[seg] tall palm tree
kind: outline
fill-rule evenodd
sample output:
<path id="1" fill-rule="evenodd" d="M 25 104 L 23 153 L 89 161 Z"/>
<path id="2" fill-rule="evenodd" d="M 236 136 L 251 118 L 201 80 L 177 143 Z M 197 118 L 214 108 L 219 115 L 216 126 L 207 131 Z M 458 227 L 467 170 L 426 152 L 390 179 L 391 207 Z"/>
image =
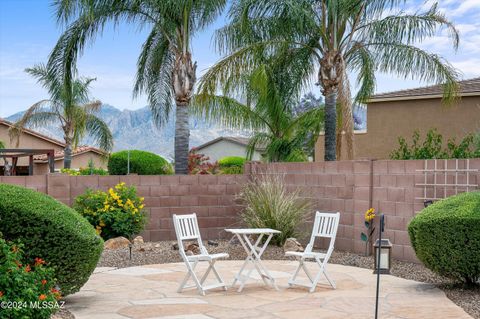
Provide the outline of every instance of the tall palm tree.
<path id="1" fill-rule="evenodd" d="M 247 147 L 247 158 L 251 159 L 257 146 L 265 146 L 265 160 L 269 162 L 290 161 L 305 161 L 310 150 L 305 150 L 305 146 L 314 145 L 305 141 L 319 135 L 323 121 L 323 108 L 313 108 L 297 114 L 295 108 L 299 100 L 301 92 L 298 88 L 297 79 L 294 73 L 264 63 L 249 73 L 228 79 L 222 87 L 222 95 L 216 94 L 204 86 L 205 82 L 200 81 L 199 87 L 200 93 L 195 96 L 192 109 L 196 114 L 204 116 L 208 120 L 214 120 L 227 127 L 252 130 L 253 134 Z M 317 135 L 309 134 L 316 131 Z"/>
<path id="2" fill-rule="evenodd" d="M 424 81 L 444 84 L 444 99 L 449 102 L 456 96 L 458 72 L 440 56 L 428 52 L 418 47 L 418 43 L 429 37 L 433 37 L 439 29 L 444 28 L 448 30 L 454 48 L 458 48 L 459 36 L 453 24 L 438 10 L 435 3 L 426 12 L 407 13 L 398 10 L 398 6 L 407 1 L 402 0 L 239 0 L 232 5 L 230 10 L 231 24 L 217 31 L 216 43 L 220 52 L 228 55 L 208 71 L 205 77 L 206 85 L 212 88 L 217 84 L 235 73 L 240 74 L 257 65 L 258 55 L 262 57 L 266 52 L 273 56 L 288 55 L 293 63 L 300 68 L 305 82 L 316 82 L 325 98 L 325 160 L 336 160 L 336 136 L 337 114 L 339 114 L 342 127 L 350 137 L 346 142 L 353 144 L 352 105 L 348 73 L 356 74 L 359 88 L 355 98 L 356 102 L 365 102 L 374 92 L 376 80 L 375 75 L 377 71 L 389 73 L 406 78 L 416 78 Z"/>
<path id="3" fill-rule="evenodd" d="M 90 0 L 55 0 L 57 17 L 59 21 L 69 25 L 58 41 L 50 57 L 49 64 L 55 71 L 68 77 L 69 71 L 74 69 L 78 55 L 81 54 L 88 41 L 101 34 L 106 24 L 112 22 L 116 27 L 121 21 L 135 24 L 141 28 L 148 28 L 150 32 L 143 45 L 137 64 L 136 82 L 134 88 L 134 97 L 146 92 L 156 124 L 160 125 L 167 119 L 172 110 L 172 100 L 176 103 L 175 138 L 175 173 L 180 174 L 188 174 L 189 128 L 188 109 L 196 79 L 196 62 L 193 61 L 190 42 L 195 33 L 203 29 L 217 18 L 225 6 L 226 0 Z"/>
<path id="4" fill-rule="evenodd" d="M 89 98 L 89 85 L 96 79 L 88 78 L 81 78 L 75 79 L 70 83 L 65 83 L 63 78 L 60 78 L 48 70 L 46 66 L 41 64 L 25 70 L 37 79 L 48 91 L 50 98 L 38 102 L 31 106 L 18 121 L 14 124 L 10 130 L 10 134 L 12 138 L 17 138 L 17 143 L 21 132 L 26 126 L 33 127 L 37 127 L 52 124 L 59 124 L 62 130 L 65 144 L 64 155 L 64 168 L 71 168 L 72 150 L 76 148 L 83 137 L 88 134 L 103 151 L 110 152 L 113 146 L 113 137 L 107 124 L 95 115 L 101 108 L 101 101 L 91 101 Z"/>

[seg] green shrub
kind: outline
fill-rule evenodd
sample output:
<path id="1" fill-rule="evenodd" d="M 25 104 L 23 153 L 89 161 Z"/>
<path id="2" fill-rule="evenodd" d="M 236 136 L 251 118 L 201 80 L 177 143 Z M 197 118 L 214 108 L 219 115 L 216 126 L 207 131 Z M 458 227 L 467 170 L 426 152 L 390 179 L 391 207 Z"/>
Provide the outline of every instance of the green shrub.
<path id="1" fill-rule="evenodd" d="M 103 241 L 87 221 L 80 215 L 72 209 L 49 196 L 26 188 L 14 185 L 0 184 L 0 229 L 5 239 L 10 241 L 19 240 L 24 244 L 27 259 L 38 257 L 47 261 L 55 270 L 55 276 L 61 289 L 62 294 L 66 295 L 78 291 L 87 280 L 95 268 L 103 248 Z"/>
<path id="2" fill-rule="evenodd" d="M 33 260 L 28 260 L 23 256 L 22 245 L 8 242 L 0 238 L 0 275 L 0 302 L 12 302 L 16 304 L 16 307 L 11 306 L 0 307 L 0 319 L 23 318 L 49 319 L 53 313 L 59 309 L 60 305 L 57 301 L 61 296 L 59 291 L 55 287 L 54 270 L 46 264 L 44 260 L 37 258 Z M 36 308 L 32 307 L 31 304 L 39 306 Z"/>
<path id="3" fill-rule="evenodd" d="M 231 167 L 234 166 L 243 167 L 244 163 L 245 165 L 246 160 L 245 158 L 237 156 L 227 156 L 229 157 L 224 157 L 219 160 L 218 162 L 221 168 Z"/>
<path id="4" fill-rule="evenodd" d="M 476 137 L 472 134 L 467 135 L 457 144 L 454 138 L 447 141 L 446 148 L 443 148 L 443 136 L 435 129 L 430 129 L 427 134 L 423 142 L 420 141 L 420 134 L 418 130 L 415 131 L 412 136 L 412 143 L 410 146 L 404 137 L 399 137 L 398 139 L 399 147 L 390 154 L 391 159 L 399 160 L 422 159 L 447 159 L 451 158 L 458 159 L 480 157 L 480 144 L 477 145 Z"/>
<path id="5" fill-rule="evenodd" d="M 418 258 L 431 270 L 443 276 L 471 284 L 476 282 L 480 277 L 480 192 L 471 192 L 457 195 L 437 202 L 424 209 L 412 219 L 408 227 L 411 242 Z"/>
<path id="6" fill-rule="evenodd" d="M 130 153 L 130 173 L 134 173 L 140 175 L 163 175 L 171 173 L 172 169 L 170 163 L 162 157 L 156 154 L 144 151 L 133 150 Z M 128 151 L 120 151 L 110 155 L 108 163 L 108 170 L 111 175 L 126 175 L 128 171 Z"/>
<path id="7" fill-rule="evenodd" d="M 82 215 L 95 227 L 97 234 L 101 235 L 104 240 L 121 236 L 131 238 L 143 230 L 145 224 L 146 218 L 143 201 L 143 198 L 137 196 L 135 187 L 127 187 L 123 182 L 108 190 L 108 193 L 101 191 L 94 191 L 89 189 L 86 193 L 77 197 L 74 204 L 74 209 Z"/>
<path id="8" fill-rule="evenodd" d="M 227 156 L 229 157 L 224 157 L 219 160 L 218 163 L 223 174 L 243 174 L 243 168 L 246 161 L 246 159 L 242 157 L 236 156 Z"/>
<path id="9" fill-rule="evenodd" d="M 251 228 L 272 228 L 282 232 L 273 236 L 272 242 L 278 245 L 283 245 L 287 238 L 298 236 L 298 227 L 305 218 L 306 213 L 311 209 L 311 203 L 307 200 L 301 197 L 298 190 L 294 191 L 287 190 L 283 178 L 277 175 L 268 174 L 264 176 L 254 178 L 252 181 L 245 185 L 238 196 L 238 198 L 245 206 L 241 216 L 246 225 Z"/>
<path id="10" fill-rule="evenodd" d="M 231 167 L 226 167 L 221 169 L 221 173 L 224 174 L 243 174 L 243 166 L 229 166 Z"/>
<path id="11" fill-rule="evenodd" d="M 77 176 L 96 175 L 100 175 L 104 176 L 109 174 L 107 170 L 100 168 L 90 168 L 86 167 L 88 168 L 80 168 L 79 170 L 62 168 L 60 171 L 71 176 Z"/>

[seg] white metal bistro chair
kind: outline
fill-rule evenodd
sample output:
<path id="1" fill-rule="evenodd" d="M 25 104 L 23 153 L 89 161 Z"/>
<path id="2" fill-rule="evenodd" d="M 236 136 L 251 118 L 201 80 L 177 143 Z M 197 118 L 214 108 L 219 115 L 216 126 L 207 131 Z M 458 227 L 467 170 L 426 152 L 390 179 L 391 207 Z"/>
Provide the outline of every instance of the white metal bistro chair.
<path id="1" fill-rule="evenodd" d="M 334 249 L 334 243 L 336 236 L 340 217 L 340 213 L 322 213 L 317 211 L 315 217 L 314 225 L 310 241 L 306 247 L 304 252 L 299 252 L 287 251 L 285 256 L 294 256 L 298 258 L 299 264 L 289 282 L 289 286 L 296 285 L 304 286 L 310 288 L 310 292 L 314 292 L 322 274 L 323 274 L 334 290 L 336 287 L 335 282 L 328 276 L 326 268 L 329 259 Z M 327 253 L 313 252 L 313 248 L 316 237 L 330 238 L 329 246 L 326 252 Z M 313 259 L 319 267 L 319 270 L 315 277 L 311 275 L 304 262 L 309 259 Z M 301 268 L 307 276 L 309 283 L 301 282 L 296 279 Z"/>
<path id="2" fill-rule="evenodd" d="M 218 273 L 214 265 L 217 259 L 230 257 L 227 253 L 209 254 L 202 242 L 201 238 L 196 214 L 180 215 L 173 215 L 173 221 L 178 242 L 179 252 L 186 265 L 188 271 L 185 278 L 181 283 L 177 291 L 180 292 L 184 289 L 196 287 L 201 295 L 205 295 L 205 291 L 216 288 L 222 287 L 227 291 L 227 287 L 223 280 Z M 182 242 L 186 240 L 191 241 L 196 239 L 200 250 L 200 254 L 187 256 Z M 209 266 L 203 276 L 199 279 L 195 273 L 195 269 L 199 262 L 204 261 L 209 262 Z M 219 283 L 207 286 L 204 286 L 204 282 L 212 270 Z M 185 286 L 191 277 L 195 285 Z"/>

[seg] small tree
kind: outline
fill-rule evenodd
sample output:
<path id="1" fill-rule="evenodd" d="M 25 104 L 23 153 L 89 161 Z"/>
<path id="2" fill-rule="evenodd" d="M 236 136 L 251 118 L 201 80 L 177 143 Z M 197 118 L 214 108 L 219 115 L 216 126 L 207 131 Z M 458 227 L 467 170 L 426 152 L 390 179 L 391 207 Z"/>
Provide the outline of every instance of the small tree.
<path id="1" fill-rule="evenodd" d="M 41 64 L 25 70 L 26 72 L 37 78 L 39 83 L 49 91 L 50 98 L 38 102 L 31 106 L 9 131 L 12 138 L 16 138 L 18 143 L 20 135 L 23 129 L 28 126 L 39 127 L 51 124 L 57 124 L 61 127 L 65 144 L 64 153 L 64 168 L 71 168 L 72 152 L 79 144 L 84 136 L 88 134 L 97 143 L 100 148 L 106 152 L 112 151 L 113 143 L 113 137 L 108 126 L 103 120 L 96 116 L 101 107 L 101 101 L 91 101 L 89 98 L 89 87 L 94 78 L 79 78 L 72 81 L 63 78 L 53 73 L 45 66 Z"/>

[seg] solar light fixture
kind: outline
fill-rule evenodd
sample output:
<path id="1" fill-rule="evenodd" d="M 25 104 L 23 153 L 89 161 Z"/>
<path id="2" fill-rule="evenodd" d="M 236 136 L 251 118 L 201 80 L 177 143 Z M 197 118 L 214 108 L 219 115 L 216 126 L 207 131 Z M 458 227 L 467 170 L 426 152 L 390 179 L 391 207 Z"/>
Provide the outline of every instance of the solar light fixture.
<path id="1" fill-rule="evenodd" d="M 381 245 L 379 240 L 377 239 L 374 245 L 374 266 L 375 264 L 374 274 L 378 273 L 377 272 L 377 268 L 380 274 L 390 274 L 391 264 L 391 259 L 392 245 L 389 239 L 381 239 Z"/>

